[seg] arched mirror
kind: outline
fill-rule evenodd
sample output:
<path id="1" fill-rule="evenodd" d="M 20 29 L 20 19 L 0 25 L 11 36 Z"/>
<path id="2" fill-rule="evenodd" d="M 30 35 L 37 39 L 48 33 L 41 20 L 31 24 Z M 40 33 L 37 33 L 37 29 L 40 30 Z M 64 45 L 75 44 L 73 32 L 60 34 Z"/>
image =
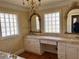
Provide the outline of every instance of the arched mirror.
<path id="1" fill-rule="evenodd" d="M 67 33 L 79 33 L 79 9 L 74 9 L 70 10 L 70 11 L 67 16 L 68 16 L 67 19 Z"/>
<path id="2" fill-rule="evenodd" d="M 73 2 L 72 6 L 71 7 L 68 11 L 66 15 L 67 15 L 67 33 L 79 33 L 79 6 L 78 2 Z"/>
<path id="3" fill-rule="evenodd" d="M 41 18 L 39 14 L 37 13 L 33 13 L 30 17 L 30 33 L 40 33 L 41 31 Z"/>

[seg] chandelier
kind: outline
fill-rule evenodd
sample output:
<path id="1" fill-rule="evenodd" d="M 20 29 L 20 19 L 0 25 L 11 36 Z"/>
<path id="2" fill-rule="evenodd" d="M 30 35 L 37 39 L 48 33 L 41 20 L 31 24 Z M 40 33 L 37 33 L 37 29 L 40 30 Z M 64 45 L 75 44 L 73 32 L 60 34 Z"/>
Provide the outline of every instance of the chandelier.
<path id="1" fill-rule="evenodd" d="M 23 0 L 23 5 L 27 5 L 27 8 L 28 6 L 31 10 L 35 10 L 38 9 L 38 8 L 40 5 L 41 0 Z"/>

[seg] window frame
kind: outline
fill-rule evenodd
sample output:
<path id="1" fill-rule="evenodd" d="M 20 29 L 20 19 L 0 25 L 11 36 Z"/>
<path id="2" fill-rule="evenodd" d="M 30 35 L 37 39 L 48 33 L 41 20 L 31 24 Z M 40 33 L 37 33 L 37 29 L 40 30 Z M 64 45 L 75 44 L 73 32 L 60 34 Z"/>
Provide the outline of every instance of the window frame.
<path id="1" fill-rule="evenodd" d="M 60 34 L 61 32 L 61 12 L 59 11 L 53 11 L 55 12 L 45 13 L 44 16 L 44 22 L 43 20 L 44 24 L 44 31 L 42 31 L 46 34 Z M 46 32 L 45 29 L 45 15 L 48 14 L 46 15 L 56 13 L 58 12 L 59 14 L 59 32 L 58 33 L 54 32 Z"/>
<path id="2" fill-rule="evenodd" d="M 18 31 L 18 34 L 13 34 L 13 35 L 5 36 L 5 37 L 2 36 L 2 30 L 0 29 L 0 36 L 2 39 L 10 39 L 11 38 L 11 39 L 16 37 L 19 36 L 20 33 L 20 30 L 19 30 L 19 22 L 18 19 L 19 19 L 19 17 L 17 13 L 0 12 L 0 13 L 3 13 L 3 14 L 12 14 L 13 15 L 13 14 L 17 16 L 17 22 L 16 23 L 17 23 L 17 31 Z M 0 28 L 1 28 L 1 22 L 0 22 Z M 5 18 L 5 17 L 4 18 Z M 5 21 L 5 20 L 4 20 Z M 9 21 L 10 21 L 10 20 Z M 6 22 L 5 23 L 6 23 Z M 10 24 L 10 23 L 9 24 Z"/>

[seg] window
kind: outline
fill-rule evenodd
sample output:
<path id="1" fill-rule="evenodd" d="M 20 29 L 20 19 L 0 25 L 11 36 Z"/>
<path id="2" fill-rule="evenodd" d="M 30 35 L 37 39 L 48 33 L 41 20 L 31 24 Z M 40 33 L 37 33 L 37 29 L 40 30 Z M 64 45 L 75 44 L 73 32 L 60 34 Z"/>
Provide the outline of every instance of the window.
<path id="1" fill-rule="evenodd" d="M 17 19 L 17 15 L 15 14 L 2 13 L 0 13 L 0 21 L 1 27 L 2 37 L 10 36 L 15 35 L 19 34 L 18 33 L 18 28 Z"/>
<path id="2" fill-rule="evenodd" d="M 45 32 L 50 33 L 60 33 L 60 16 L 59 12 L 54 12 L 56 13 L 45 14 L 44 19 L 45 17 Z"/>

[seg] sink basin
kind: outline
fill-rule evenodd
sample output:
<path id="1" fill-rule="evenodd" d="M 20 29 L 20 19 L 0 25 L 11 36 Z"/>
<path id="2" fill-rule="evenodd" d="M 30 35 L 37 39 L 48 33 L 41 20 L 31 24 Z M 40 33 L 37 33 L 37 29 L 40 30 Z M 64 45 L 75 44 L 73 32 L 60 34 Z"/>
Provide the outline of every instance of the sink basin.
<path id="1" fill-rule="evenodd" d="M 6 53 L 4 52 L 0 52 L 0 59 L 26 59 L 21 57 L 20 57 L 13 54 Z"/>

